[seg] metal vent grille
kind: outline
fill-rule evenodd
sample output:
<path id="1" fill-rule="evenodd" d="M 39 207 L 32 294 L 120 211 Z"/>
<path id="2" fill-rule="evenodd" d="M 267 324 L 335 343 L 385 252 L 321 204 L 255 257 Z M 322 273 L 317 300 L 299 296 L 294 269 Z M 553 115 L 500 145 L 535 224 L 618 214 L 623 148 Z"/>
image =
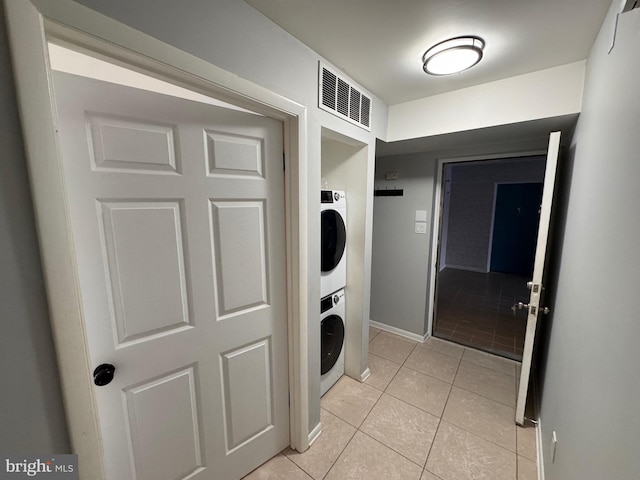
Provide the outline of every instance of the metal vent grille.
<path id="1" fill-rule="evenodd" d="M 348 121 L 364 128 L 370 130 L 371 99 L 351 85 L 345 80 L 320 63 L 319 74 L 319 108 L 330 112 Z"/>
<path id="2" fill-rule="evenodd" d="M 322 95 L 321 93 L 322 104 L 331 109 L 334 110 L 336 109 L 336 99 L 335 94 L 337 82 L 337 76 L 325 69 L 323 69 L 322 74 Z"/>
<path id="3" fill-rule="evenodd" d="M 336 110 L 343 115 L 348 115 L 349 109 L 349 85 L 341 79 L 338 79 L 337 96 L 337 106 Z"/>

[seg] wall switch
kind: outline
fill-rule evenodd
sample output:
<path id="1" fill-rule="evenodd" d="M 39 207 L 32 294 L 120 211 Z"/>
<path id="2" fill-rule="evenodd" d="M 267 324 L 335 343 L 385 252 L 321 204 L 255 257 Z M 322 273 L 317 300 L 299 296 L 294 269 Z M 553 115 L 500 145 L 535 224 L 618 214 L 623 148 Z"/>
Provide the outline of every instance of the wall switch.
<path id="1" fill-rule="evenodd" d="M 427 220 L 427 211 L 425 210 L 416 210 L 415 213 L 415 221 L 418 222 L 426 222 Z"/>
<path id="2" fill-rule="evenodd" d="M 415 233 L 418 234 L 426 234 L 426 229 L 427 225 L 426 222 L 415 222 Z"/>
<path id="3" fill-rule="evenodd" d="M 550 444 L 551 454 L 551 463 L 554 463 L 556 454 L 557 440 L 557 436 L 556 431 L 553 431 L 552 433 L 551 446 Z"/>
<path id="4" fill-rule="evenodd" d="M 397 180 L 398 178 L 398 173 L 396 172 L 386 172 L 385 177 L 386 180 Z"/>

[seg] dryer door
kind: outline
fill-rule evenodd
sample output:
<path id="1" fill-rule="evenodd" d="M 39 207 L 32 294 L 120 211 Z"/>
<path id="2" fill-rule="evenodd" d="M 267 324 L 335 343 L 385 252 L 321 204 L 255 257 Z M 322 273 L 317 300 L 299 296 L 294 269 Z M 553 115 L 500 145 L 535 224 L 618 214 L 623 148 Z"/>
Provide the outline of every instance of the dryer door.
<path id="1" fill-rule="evenodd" d="M 346 241 L 346 230 L 343 218 L 336 210 L 329 209 L 322 211 L 321 217 L 322 222 L 321 238 L 321 270 L 326 273 L 334 269 L 340 261 L 344 253 Z"/>
<path id="2" fill-rule="evenodd" d="M 337 361 L 340 355 L 344 341 L 344 326 L 342 318 L 337 315 L 330 315 L 321 321 L 321 376 L 330 371 Z"/>

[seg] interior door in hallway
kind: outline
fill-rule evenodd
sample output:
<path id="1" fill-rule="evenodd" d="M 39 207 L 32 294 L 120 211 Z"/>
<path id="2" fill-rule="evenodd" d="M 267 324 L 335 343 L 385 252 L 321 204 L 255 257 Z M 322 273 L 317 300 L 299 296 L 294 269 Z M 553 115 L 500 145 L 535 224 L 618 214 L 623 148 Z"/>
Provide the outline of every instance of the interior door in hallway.
<path id="1" fill-rule="evenodd" d="M 524 423 L 525 410 L 529 385 L 533 353 L 536 336 L 538 320 L 540 316 L 545 314 L 544 307 L 544 286 L 546 282 L 547 249 L 548 243 L 557 168 L 560 144 L 560 132 L 551 132 L 550 137 L 546 163 L 540 214 L 540 219 L 537 237 L 534 263 L 533 276 L 530 284 L 531 290 L 528 302 L 524 307 L 527 311 L 527 323 L 523 353 L 521 373 L 517 395 L 516 416 L 516 422 L 521 425 Z"/>
<path id="2" fill-rule="evenodd" d="M 282 123 L 268 118 L 57 72 L 54 79 L 71 232 L 76 251 L 78 286 L 80 290 L 88 351 L 94 368 L 105 363 L 116 367 L 112 382 L 94 389 L 106 471 L 110 480 L 238 479 L 289 445 L 288 369 Z"/>

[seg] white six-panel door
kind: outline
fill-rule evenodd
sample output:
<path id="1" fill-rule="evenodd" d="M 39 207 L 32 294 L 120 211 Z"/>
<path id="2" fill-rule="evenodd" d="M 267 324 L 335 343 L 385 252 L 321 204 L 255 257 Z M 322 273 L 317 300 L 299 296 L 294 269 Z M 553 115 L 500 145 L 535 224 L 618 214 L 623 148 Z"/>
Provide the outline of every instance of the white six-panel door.
<path id="1" fill-rule="evenodd" d="M 67 195 L 91 368 L 107 362 L 117 367 L 111 384 L 94 388 L 108 479 L 112 480 L 238 479 L 289 444 L 289 432 L 282 125 L 273 119 L 56 72 L 54 82 Z"/>

